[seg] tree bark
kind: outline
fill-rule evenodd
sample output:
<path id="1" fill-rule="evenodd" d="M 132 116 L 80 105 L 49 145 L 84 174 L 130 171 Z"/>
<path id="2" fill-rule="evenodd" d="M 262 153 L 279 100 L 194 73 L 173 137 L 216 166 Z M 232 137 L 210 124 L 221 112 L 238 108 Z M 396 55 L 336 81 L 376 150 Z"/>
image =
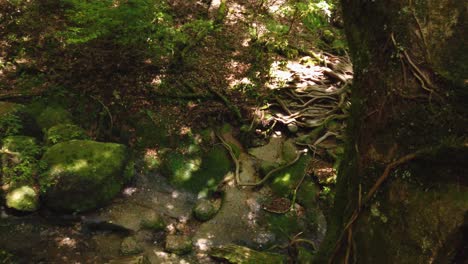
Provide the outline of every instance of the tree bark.
<path id="1" fill-rule="evenodd" d="M 468 4 L 464 1 L 452 0 L 392 0 L 386 1 L 372 0 L 342 0 L 344 21 L 354 67 L 354 81 L 352 89 L 352 110 L 348 125 L 346 153 L 339 171 L 335 202 L 327 235 L 316 257 L 316 263 L 464 263 L 467 259 L 467 249 L 463 240 L 468 237 L 468 110 L 465 105 L 468 100 L 468 49 L 466 44 Z"/>

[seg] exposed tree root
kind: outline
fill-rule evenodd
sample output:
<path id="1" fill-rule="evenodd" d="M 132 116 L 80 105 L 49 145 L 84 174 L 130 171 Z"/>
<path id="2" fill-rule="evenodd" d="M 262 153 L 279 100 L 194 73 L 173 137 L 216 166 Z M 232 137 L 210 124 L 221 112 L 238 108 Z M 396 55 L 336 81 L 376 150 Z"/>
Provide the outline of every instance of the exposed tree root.
<path id="1" fill-rule="evenodd" d="M 380 187 L 390 175 L 391 171 L 395 168 L 412 160 L 422 155 L 430 152 L 433 148 L 426 148 L 421 150 L 420 150 L 404 156 L 397 160 L 389 164 L 385 167 L 384 171 L 374 184 L 370 189 L 366 196 L 362 200 L 361 187 L 359 185 L 358 200 L 358 205 L 351 215 L 336 243 L 335 242 L 334 250 L 328 262 L 330 264 L 334 261 L 339 252 L 344 239 L 347 238 L 347 246 L 345 255 L 345 259 L 344 263 L 348 263 L 350 255 L 351 250 L 353 246 L 353 224 L 355 223 L 363 209 L 366 207 Z"/>

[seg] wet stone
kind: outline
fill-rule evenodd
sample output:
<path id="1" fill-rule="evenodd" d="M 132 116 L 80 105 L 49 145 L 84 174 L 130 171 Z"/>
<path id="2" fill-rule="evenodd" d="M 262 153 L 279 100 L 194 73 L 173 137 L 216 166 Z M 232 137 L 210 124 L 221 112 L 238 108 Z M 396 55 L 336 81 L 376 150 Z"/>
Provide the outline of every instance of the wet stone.
<path id="1" fill-rule="evenodd" d="M 180 235 L 168 235 L 166 239 L 166 242 L 165 247 L 166 251 L 179 255 L 181 255 L 189 253 L 192 249 L 192 242 L 190 238 L 186 236 Z"/>
<path id="2" fill-rule="evenodd" d="M 195 206 L 193 211 L 195 218 L 201 221 L 206 221 L 214 217 L 217 212 L 217 209 L 214 204 L 210 201 L 205 199 L 200 199 Z"/>
<path id="3" fill-rule="evenodd" d="M 132 255 L 140 253 L 143 251 L 141 247 L 139 246 L 137 241 L 136 240 L 132 235 L 131 237 L 127 237 L 123 240 L 121 244 L 120 251 L 123 255 Z"/>
<path id="4" fill-rule="evenodd" d="M 148 218 L 142 220 L 140 224 L 141 228 L 156 231 L 162 231 L 165 229 L 166 225 L 165 221 L 164 220 L 161 216 L 156 214 L 151 214 L 153 215 L 148 216 Z"/>

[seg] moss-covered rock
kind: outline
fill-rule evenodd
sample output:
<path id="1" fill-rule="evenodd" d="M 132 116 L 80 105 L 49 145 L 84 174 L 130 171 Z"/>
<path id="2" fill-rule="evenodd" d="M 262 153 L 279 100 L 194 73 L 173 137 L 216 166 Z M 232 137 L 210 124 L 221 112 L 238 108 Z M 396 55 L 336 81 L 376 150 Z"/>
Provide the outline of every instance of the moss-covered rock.
<path id="1" fill-rule="evenodd" d="M 166 228 L 166 224 L 165 220 L 159 215 L 157 214 L 153 214 L 148 217 L 144 219 L 141 220 L 140 224 L 141 228 L 146 229 L 148 229 L 154 231 L 162 231 Z"/>
<path id="2" fill-rule="evenodd" d="M 70 113 L 66 110 L 58 106 L 50 106 L 46 108 L 45 108 L 37 118 L 37 122 L 40 128 L 44 131 L 46 131 L 52 127 L 56 125 L 65 124 L 72 124 L 72 117 Z"/>
<path id="3" fill-rule="evenodd" d="M 202 155 L 194 154 L 185 155 L 175 152 L 169 153 L 164 157 L 163 172 L 169 176 L 172 184 L 174 185 L 199 194 L 200 197 L 205 197 L 210 190 L 214 190 L 218 184 L 224 177 L 231 167 L 231 161 L 225 149 L 221 146 L 216 146 Z"/>
<path id="4" fill-rule="evenodd" d="M 290 166 L 276 172 L 272 176 L 272 181 L 270 185 L 275 194 L 282 196 L 288 196 L 294 190 L 301 179 L 307 172 L 307 168 L 311 158 L 309 155 L 302 155 L 299 160 Z"/>
<path id="5" fill-rule="evenodd" d="M 315 208 L 317 205 L 317 200 L 319 196 L 320 192 L 320 190 L 319 186 L 309 178 L 306 178 L 302 183 L 298 190 L 296 199 L 298 203 L 307 208 L 307 209 L 311 208 Z"/>
<path id="6" fill-rule="evenodd" d="M 227 246 L 217 247 L 212 249 L 209 254 L 214 257 L 224 259 L 230 263 L 249 264 L 279 264 L 286 263 L 287 260 L 285 256 L 278 254 L 273 253 L 256 251 L 246 247 L 235 245 L 225 245 Z"/>
<path id="7" fill-rule="evenodd" d="M 51 145 L 71 140 L 83 140 L 90 139 L 84 130 L 80 127 L 76 125 L 72 124 L 59 124 L 49 128 L 45 134 L 45 141 L 47 145 Z"/>
<path id="8" fill-rule="evenodd" d="M 42 161 L 47 165 L 47 169 L 40 177 L 39 182 L 44 195 L 45 204 L 49 207 L 56 210 L 71 211 L 83 211 L 99 207 L 107 202 L 115 196 L 120 190 L 126 180 L 124 175 L 124 171 L 127 160 L 127 150 L 124 145 L 113 143 L 103 143 L 86 140 L 73 140 L 56 144 L 48 149 L 43 156 Z"/>
<path id="9" fill-rule="evenodd" d="M 134 255 L 142 252 L 143 250 L 136 240 L 135 237 L 131 236 L 129 237 L 127 237 L 122 241 L 120 249 L 121 254 L 126 255 Z"/>
<path id="10" fill-rule="evenodd" d="M 38 170 L 38 158 L 42 151 L 35 138 L 26 136 L 8 136 L 2 140 L 2 146 L 1 151 L 4 152 L 0 155 L 1 159 L 1 163 L 2 181 L 4 188 L 8 189 L 18 187 L 24 185 L 30 185 L 34 184 L 34 178 Z"/>
<path id="11" fill-rule="evenodd" d="M 166 242 L 165 247 L 166 251 L 179 255 L 187 254 L 187 253 L 191 252 L 192 248 L 192 242 L 190 238 L 186 236 L 180 235 L 168 235 L 166 238 Z"/>
<path id="12" fill-rule="evenodd" d="M 25 211 L 30 212 L 37 210 L 39 206 L 39 195 L 32 187 L 28 186 L 23 186 L 10 191 L 6 196 L 6 205 L 11 208 L 21 211 Z"/>
<path id="13" fill-rule="evenodd" d="M 200 199 L 195 206 L 193 210 L 193 215 L 194 213 L 195 218 L 201 221 L 206 221 L 212 218 L 217 213 L 217 209 L 215 205 L 210 201 L 206 199 Z"/>

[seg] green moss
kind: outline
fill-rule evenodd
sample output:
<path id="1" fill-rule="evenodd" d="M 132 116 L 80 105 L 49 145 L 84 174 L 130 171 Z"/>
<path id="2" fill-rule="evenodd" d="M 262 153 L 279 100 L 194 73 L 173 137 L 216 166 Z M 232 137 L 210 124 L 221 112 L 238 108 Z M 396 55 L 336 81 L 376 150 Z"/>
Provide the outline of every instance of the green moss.
<path id="1" fill-rule="evenodd" d="M 230 159 L 224 148 L 220 146 L 217 146 L 200 156 L 196 155 L 184 155 L 175 152 L 167 154 L 164 160 L 164 172 L 170 177 L 171 183 L 177 186 L 199 194 L 202 196 L 206 195 L 211 190 L 213 190 L 224 177 L 231 167 Z"/>
<path id="2" fill-rule="evenodd" d="M 102 205 L 107 202 L 116 195 L 127 180 L 124 175 L 124 170 L 127 160 L 127 150 L 125 146 L 113 143 L 101 143 L 93 141 L 81 140 L 74 140 L 56 144 L 47 150 L 42 159 L 47 165 L 47 169 L 41 176 L 39 180 L 45 199 L 46 205 L 54 209 L 68 211 L 82 211 L 92 209 Z"/>
<path id="3" fill-rule="evenodd" d="M 72 140 L 75 139 L 82 139 L 82 140 L 86 139 L 90 139 L 89 137 L 84 130 L 80 127 L 76 125 L 72 124 L 60 124 L 52 127 L 48 129 L 45 135 L 45 140 L 46 144 L 51 145 L 66 141 Z"/>
<path id="4" fill-rule="evenodd" d="M 37 118 L 37 122 L 39 126 L 43 131 L 47 131 L 50 128 L 56 125 L 65 124 L 72 124 L 72 117 L 70 113 L 64 109 L 60 107 L 56 106 L 50 106 L 46 108 L 45 108 Z"/>
<path id="5" fill-rule="evenodd" d="M 320 191 L 320 189 L 310 178 L 306 178 L 302 183 L 298 190 L 296 199 L 298 203 L 305 207 L 307 209 L 311 208 L 315 208 L 317 205 L 317 199 L 319 195 Z"/>
<path id="6" fill-rule="evenodd" d="M 187 254 L 192 251 L 192 242 L 190 238 L 186 236 L 178 235 L 167 235 L 166 240 L 165 249 L 170 252 L 178 255 L 182 255 Z"/>
<path id="7" fill-rule="evenodd" d="M 285 214 L 275 214 L 271 213 L 267 215 L 267 220 L 270 230 L 275 233 L 277 237 L 283 240 L 287 241 L 291 237 L 299 233 L 300 232 L 304 232 L 305 227 L 300 225 L 298 220 L 298 216 L 296 211 L 291 211 Z"/>
<path id="8" fill-rule="evenodd" d="M 166 226 L 166 223 L 162 217 L 158 215 L 154 215 L 154 216 L 148 219 L 143 219 L 140 224 L 141 227 L 145 229 L 148 229 L 154 231 L 161 231 L 165 230 Z"/>
<path id="9" fill-rule="evenodd" d="M 274 193 L 281 196 L 288 196 L 295 188 L 299 182 L 306 172 L 309 163 L 311 159 L 309 155 L 303 155 L 297 162 L 290 166 L 277 172 L 272 175 L 272 181 L 270 185 Z"/>
<path id="10" fill-rule="evenodd" d="M 21 211 L 25 211 L 30 212 L 37 210 L 39 206 L 39 196 L 37 192 L 33 188 L 29 186 L 23 186 L 10 191 L 6 196 L 6 205 L 11 208 Z"/>

